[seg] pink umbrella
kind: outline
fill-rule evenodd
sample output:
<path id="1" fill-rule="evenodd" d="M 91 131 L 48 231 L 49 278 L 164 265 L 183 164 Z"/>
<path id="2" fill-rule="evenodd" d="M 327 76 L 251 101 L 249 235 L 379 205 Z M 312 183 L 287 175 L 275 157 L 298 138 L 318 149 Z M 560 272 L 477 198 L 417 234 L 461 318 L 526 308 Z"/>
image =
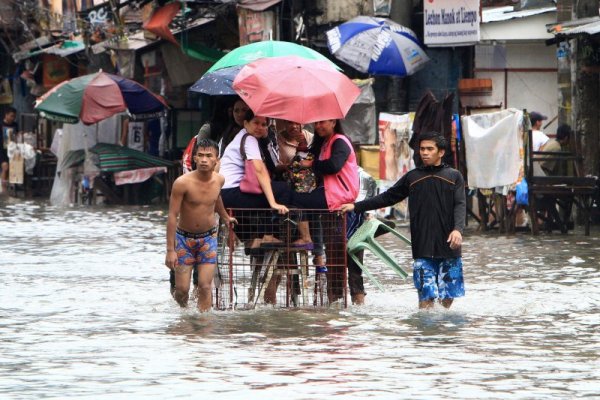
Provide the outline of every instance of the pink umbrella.
<path id="1" fill-rule="evenodd" d="M 344 118 L 350 108 L 360 93 L 360 89 L 346 76 L 332 67 L 330 63 L 293 56 L 285 56 L 260 59 L 243 67 L 233 82 L 233 88 L 257 115 L 265 116 L 302 123 L 309 123 L 323 120 Z"/>

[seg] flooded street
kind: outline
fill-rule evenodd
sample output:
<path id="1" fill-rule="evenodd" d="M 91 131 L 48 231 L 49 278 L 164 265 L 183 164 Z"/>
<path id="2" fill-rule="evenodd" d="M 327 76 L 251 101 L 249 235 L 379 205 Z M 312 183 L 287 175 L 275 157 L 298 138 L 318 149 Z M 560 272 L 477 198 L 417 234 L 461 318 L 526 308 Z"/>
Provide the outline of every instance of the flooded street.
<path id="1" fill-rule="evenodd" d="M 208 395 L 210 399 L 323 399 L 327 398 L 502 399 L 600 398 L 600 240 L 598 226 L 592 226 L 592 236 L 584 237 L 580 229 L 567 235 L 547 234 L 533 238 L 528 232 L 510 236 L 475 234 L 472 223 L 465 237 L 463 252 L 467 296 L 456 301 L 451 311 L 419 311 L 412 280 L 403 281 L 370 258 L 366 260 L 387 289 L 382 293 L 367 280 L 366 306 L 337 310 L 302 310 L 261 308 L 253 311 L 217 312 L 201 315 L 193 309 L 181 310 L 169 294 L 168 272 L 164 265 L 166 207 L 96 207 L 54 208 L 43 202 L 0 197 L 0 399 L 71 398 L 185 398 Z M 411 250 L 390 236 L 383 240 L 408 269 Z"/>

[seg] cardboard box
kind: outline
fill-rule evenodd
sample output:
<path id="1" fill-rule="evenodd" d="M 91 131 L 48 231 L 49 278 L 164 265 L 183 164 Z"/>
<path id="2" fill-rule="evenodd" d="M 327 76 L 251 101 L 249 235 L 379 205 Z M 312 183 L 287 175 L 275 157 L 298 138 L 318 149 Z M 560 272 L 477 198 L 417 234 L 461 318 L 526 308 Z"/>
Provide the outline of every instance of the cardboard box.
<path id="1" fill-rule="evenodd" d="M 364 145 L 360 147 L 360 155 L 359 160 L 360 166 L 364 169 L 375 179 L 379 179 L 380 177 L 379 169 L 380 161 L 380 145 Z"/>

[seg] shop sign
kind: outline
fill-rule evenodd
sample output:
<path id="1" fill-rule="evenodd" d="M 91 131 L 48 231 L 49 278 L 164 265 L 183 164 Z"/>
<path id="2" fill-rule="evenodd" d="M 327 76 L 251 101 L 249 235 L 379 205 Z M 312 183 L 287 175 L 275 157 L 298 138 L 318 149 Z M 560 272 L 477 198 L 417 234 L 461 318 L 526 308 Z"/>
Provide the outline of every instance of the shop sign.
<path id="1" fill-rule="evenodd" d="M 472 45 L 480 41 L 480 0 L 424 0 L 424 43 L 429 46 L 451 47 L 453 46 Z"/>

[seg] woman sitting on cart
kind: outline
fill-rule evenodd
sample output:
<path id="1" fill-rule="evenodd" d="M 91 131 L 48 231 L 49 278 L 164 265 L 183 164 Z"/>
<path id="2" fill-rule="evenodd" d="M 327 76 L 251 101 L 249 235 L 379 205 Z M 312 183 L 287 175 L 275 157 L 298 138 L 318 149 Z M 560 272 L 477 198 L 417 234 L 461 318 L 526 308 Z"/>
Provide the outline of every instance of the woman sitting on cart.
<path id="1" fill-rule="evenodd" d="M 221 160 L 220 173 L 226 178 L 221 194 L 225 207 L 230 208 L 265 209 L 272 208 L 280 214 L 286 214 L 289 210 L 285 204 L 290 204 L 291 198 L 291 191 L 287 183 L 283 182 L 272 181 L 264 161 L 264 156 L 261 152 L 258 140 L 265 137 L 268 133 L 268 118 L 254 115 L 253 110 L 248 110 L 244 118 L 243 128 L 226 147 Z M 250 220 L 250 211 L 243 215 L 236 215 L 239 223 L 236 233 L 240 239 L 246 242 L 252 248 L 260 247 L 264 243 L 270 242 L 279 243 L 278 239 L 274 237 L 273 227 L 276 223 L 264 223 L 264 219 L 260 223 L 258 218 L 268 218 L 268 214 L 260 215 L 254 212 L 255 219 Z M 245 173 L 246 164 L 241 152 L 242 148 L 245 153 L 247 160 L 251 160 L 250 165 L 256 173 L 262 193 L 258 194 L 245 193 L 240 190 L 240 184 Z M 258 234 L 264 234 L 263 238 L 258 238 Z"/>

